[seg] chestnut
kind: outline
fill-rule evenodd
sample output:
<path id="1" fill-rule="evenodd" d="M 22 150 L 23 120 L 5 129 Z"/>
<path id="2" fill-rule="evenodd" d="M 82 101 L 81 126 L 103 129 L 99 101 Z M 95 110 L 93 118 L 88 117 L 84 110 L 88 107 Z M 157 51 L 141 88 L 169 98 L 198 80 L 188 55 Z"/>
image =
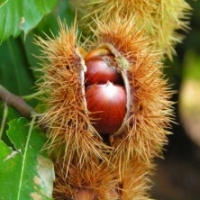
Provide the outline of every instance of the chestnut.
<path id="1" fill-rule="evenodd" d="M 123 83 L 122 79 L 121 74 L 117 72 L 116 63 L 114 59 L 114 56 L 110 55 L 106 55 L 102 56 L 99 56 L 93 57 L 89 59 L 85 60 L 85 65 L 87 66 L 87 70 L 85 74 L 86 82 L 87 85 L 94 84 L 98 83 L 99 84 L 107 83 L 107 81 L 120 84 L 122 81 Z"/>
<path id="2" fill-rule="evenodd" d="M 114 84 L 108 81 L 106 84 L 97 84 L 91 85 L 86 88 L 86 95 L 87 107 L 90 112 L 91 121 L 94 127 L 98 132 L 100 134 L 112 134 L 116 132 L 120 127 L 122 123 L 126 113 L 126 92 L 124 87 L 120 85 Z"/>

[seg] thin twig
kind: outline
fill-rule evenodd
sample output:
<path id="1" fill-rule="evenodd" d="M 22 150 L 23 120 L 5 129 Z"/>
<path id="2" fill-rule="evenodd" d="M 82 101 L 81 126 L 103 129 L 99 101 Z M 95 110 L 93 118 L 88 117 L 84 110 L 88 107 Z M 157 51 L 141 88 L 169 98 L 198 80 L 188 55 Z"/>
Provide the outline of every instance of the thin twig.
<path id="1" fill-rule="evenodd" d="M 33 112 L 34 114 L 34 109 L 26 103 L 23 99 L 23 98 L 20 97 L 10 92 L 5 88 L 1 85 L 0 86 L 0 100 L 1 100 L 7 104 L 7 105 L 12 107 L 18 111 L 22 116 L 30 118 Z"/>
<path id="2" fill-rule="evenodd" d="M 6 120 L 8 115 L 8 106 L 5 102 L 4 104 L 4 111 L 2 120 L 0 130 L 0 140 L 1 140 L 4 130 L 6 124 Z"/>

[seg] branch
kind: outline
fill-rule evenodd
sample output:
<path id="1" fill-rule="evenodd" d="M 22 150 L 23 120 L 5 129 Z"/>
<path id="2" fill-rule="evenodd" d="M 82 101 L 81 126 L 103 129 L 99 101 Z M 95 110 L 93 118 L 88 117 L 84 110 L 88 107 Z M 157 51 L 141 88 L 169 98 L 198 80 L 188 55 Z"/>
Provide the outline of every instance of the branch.
<path id="1" fill-rule="evenodd" d="M 31 116 L 34 111 L 34 109 L 26 103 L 23 99 L 23 98 L 20 97 L 10 92 L 1 85 L 0 86 L 0 100 L 1 100 L 7 104 L 7 105 L 12 107 L 18 111 L 22 116 L 30 118 Z"/>

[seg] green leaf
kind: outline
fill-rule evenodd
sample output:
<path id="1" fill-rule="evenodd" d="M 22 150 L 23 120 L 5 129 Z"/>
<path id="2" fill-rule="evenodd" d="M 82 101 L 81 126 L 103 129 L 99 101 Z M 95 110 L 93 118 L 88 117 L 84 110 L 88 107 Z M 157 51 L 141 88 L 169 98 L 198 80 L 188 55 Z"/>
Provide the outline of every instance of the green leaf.
<path id="1" fill-rule="evenodd" d="M 63 0 L 59 0 L 54 10 L 46 17 L 45 17 L 37 27 L 37 31 L 41 32 L 45 32 L 45 34 L 50 35 L 52 35 L 52 33 L 55 35 L 57 35 L 59 30 L 58 21 L 58 15 L 62 22 L 63 21 L 65 20 L 69 27 L 72 24 L 75 19 L 76 19 L 75 14 L 73 10 L 70 5 L 69 1 Z M 44 37 L 44 34 L 43 35 Z"/>
<path id="2" fill-rule="evenodd" d="M 30 67 L 29 64 L 26 59 L 26 55 L 24 53 L 24 46 L 23 42 L 20 37 L 16 39 L 10 38 L 8 40 L 3 43 L 0 47 L 0 61 L 1 59 L 0 66 L 0 83 L 10 91 L 16 94 L 21 95 L 25 95 L 30 94 L 35 81 L 31 71 L 29 67 Z"/>
<path id="3" fill-rule="evenodd" d="M 8 0 L 6 1 L 2 1 L 0 4 L 0 14 L 1 18 L 0 29 L 0 42 L 4 41 L 6 39 L 10 36 L 12 35 L 15 37 L 19 35 L 22 30 L 26 36 L 26 34 L 39 23 L 44 15 L 50 13 L 58 1 L 54 0 L 47 0 L 49 1 L 43 0 Z"/>
<path id="4" fill-rule="evenodd" d="M 0 141 L 0 189 L 0 195 L 1 199 L 16 200 L 26 199 L 27 200 L 32 199 L 36 199 L 47 200 L 51 199 L 52 194 L 53 182 L 54 178 L 53 165 L 51 161 L 44 156 L 45 154 L 43 151 L 41 154 L 41 150 L 46 140 L 45 136 L 42 134 L 41 130 L 37 128 L 33 128 L 33 121 L 29 124 L 25 118 L 20 118 L 9 123 L 9 129 L 7 133 L 15 149 L 9 147 L 2 141 Z"/>

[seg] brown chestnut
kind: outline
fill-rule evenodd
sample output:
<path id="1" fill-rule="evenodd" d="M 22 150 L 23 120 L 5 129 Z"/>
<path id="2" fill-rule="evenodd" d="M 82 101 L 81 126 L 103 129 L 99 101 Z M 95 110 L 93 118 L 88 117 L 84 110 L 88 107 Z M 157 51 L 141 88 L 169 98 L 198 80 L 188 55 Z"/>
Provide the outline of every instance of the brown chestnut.
<path id="1" fill-rule="evenodd" d="M 116 63 L 114 59 L 114 56 L 110 55 L 106 55 L 102 56 L 99 56 L 93 57 L 85 61 L 86 67 L 87 65 L 87 70 L 85 76 L 87 85 L 99 83 L 98 84 L 108 83 L 106 82 L 108 81 L 119 84 L 124 81 L 122 81 L 121 74 L 117 72 Z"/>
<path id="2" fill-rule="evenodd" d="M 89 86 L 86 89 L 86 98 L 88 110 L 92 113 L 91 114 L 90 116 L 94 127 L 98 132 L 100 134 L 112 134 L 116 132 L 120 127 L 122 123 L 126 113 L 126 92 L 123 86 L 119 85 L 116 85 L 108 81 L 106 84 L 97 84 Z"/>

